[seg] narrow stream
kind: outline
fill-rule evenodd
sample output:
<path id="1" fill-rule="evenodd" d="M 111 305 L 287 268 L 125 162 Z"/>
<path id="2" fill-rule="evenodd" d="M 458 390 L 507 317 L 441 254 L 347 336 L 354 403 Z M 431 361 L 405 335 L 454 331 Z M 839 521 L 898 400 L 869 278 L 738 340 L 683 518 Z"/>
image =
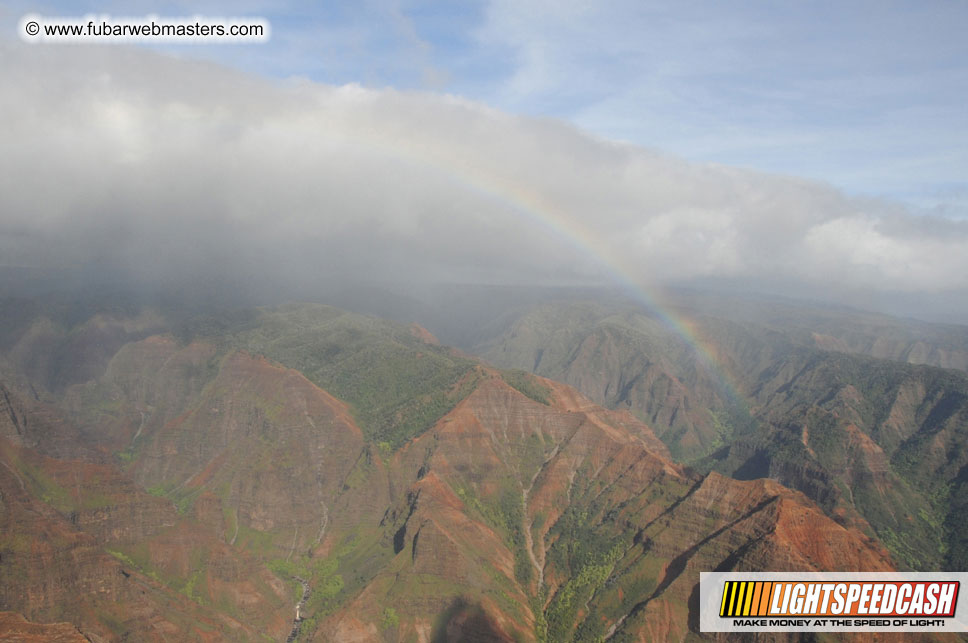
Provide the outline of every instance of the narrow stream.
<path id="1" fill-rule="evenodd" d="M 302 585 L 303 590 L 301 600 L 296 604 L 295 611 L 295 616 L 293 620 L 293 626 L 287 639 L 287 643 L 292 643 L 297 639 L 303 618 L 301 611 L 309 596 L 310 590 L 308 581 L 298 577 L 292 577 Z"/>

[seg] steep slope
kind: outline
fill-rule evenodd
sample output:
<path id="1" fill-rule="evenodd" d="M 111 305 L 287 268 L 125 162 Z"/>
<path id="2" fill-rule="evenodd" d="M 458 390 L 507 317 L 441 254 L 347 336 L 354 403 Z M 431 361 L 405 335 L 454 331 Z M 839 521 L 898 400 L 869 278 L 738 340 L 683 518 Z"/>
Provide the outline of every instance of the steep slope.
<path id="1" fill-rule="evenodd" d="M 0 604 L 37 622 L 69 621 L 96 640 L 116 640 L 125 636 L 145 640 L 221 638 L 227 640 L 250 640 L 259 631 L 282 633 L 289 610 L 286 587 L 217 541 L 196 517 L 179 517 L 168 502 L 144 493 L 112 467 L 75 461 L 49 459 L 0 437 Z M 252 582 L 261 575 L 261 586 Z"/>
<path id="2" fill-rule="evenodd" d="M 846 506 L 855 507 L 870 523 L 881 539 L 908 565 L 917 569 L 968 569 L 963 523 L 965 470 L 968 465 L 968 376 L 953 371 L 839 354 L 803 351 L 793 352 L 760 377 L 761 382 L 752 395 L 761 429 L 739 437 L 706 463 L 724 472 L 741 477 L 770 476 L 805 492 L 834 514 Z"/>
<path id="3" fill-rule="evenodd" d="M 59 623 L 41 624 L 28 622 L 22 615 L 12 612 L 0 612 L 0 630 L 7 640 L 23 643 L 85 643 L 89 641 L 71 623 Z"/>
<path id="4" fill-rule="evenodd" d="M 149 309 L 137 309 L 130 305 L 117 305 L 107 309 L 91 309 L 85 305 L 49 304 L 45 306 L 36 302 L 16 300 L 0 300 L 0 348 L 13 371 L 27 376 L 38 393 L 61 392 L 69 386 L 101 375 L 107 363 L 116 351 L 127 342 L 145 337 L 166 327 L 166 322 L 159 313 Z"/>
<path id="5" fill-rule="evenodd" d="M 490 362 L 505 368 L 517 368 L 570 384 L 606 407 L 628 409 L 653 428 L 677 457 L 688 459 L 707 453 L 720 444 L 730 424 L 742 420 L 742 410 L 735 405 L 715 374 L 709 372 L 680 336 L 661 323 L 627 306 L 608 306 L 591 302 L 554 302 L 533 307 L 516 319 L 499 335 L 471 349 Z"/>
<path id="6" fill-rule="evenodd" d="M 575 385 L 599 403 L 649 416 L 661 437 L 680 459 L 708 455 L 694 462 L 702 470 L 712 469 L 743 479 L 769 477 L 805 493 L 841 523 L 876 533 L 906 565 L 918 569 L 968 569 L 963 519 L 966 465 L 968 378 L 960 372 L 818 349 L 803 334 L 806 316 L 788 329 L 748 321 L 766 316 L 764 310 L 730 310 L 734 320 L 704 316 L 693 320 L 690 332 L 713 358 L 719 375 L 728 378 L 733 396 L 688 375 L 696 362 L 686 350 L 677 354 L 667 346 L 682 340 L 660 341 L 661 332 L 649 318 L 623 307 L 561 302 L 533 307 L 483 348 L 485 356 L 501 365 L 521 365 L 539 355 L 530 368 L 549 371 Z M 675 373 L 699 419 L 684 429 L 680 403 L 661 390 L 640 387 L 642 382 L 654 381 L 658 363 L 663 373 Z M 896 319 L 893 328 L 904 328 Z"/>
<path id="7" fill-rule="evenodd" d="M 951 324 L 930 323 L 914 319 L 901 319 L 887 315 L 848 308 L 794 301 L 779 298 L 725 296 L 712 293 L 681 293 L 672 300 L 685 315 L 695 317 L 710 317 L 777 331 L 785 334 L 800 345 L 914 364 L 968 371 L 968 327 Z"/>
<path id="8" fill-rule="evenodd" d="M 698 571 L 717 569 L 890 569 L 893 563 L 883 547 L 849 523 L 837 524 L 804 495 L 767 480 L 736 481 L 715 473 L 701 475 L 674 464 L 665 445 L 629 410 L 606 410 L 567 385 L 516 371 L 498 371 L 455 353 L 414 329 L 325 307 L 296 305 L 207 319 L 123 345 L 94 379 L 70 385 L 56 400 L 68 426 L 59 438 L 94 445 L 89 461 L 49 458 L 14 440 L 30 409 L 14 393 L 4 429 L 5 465 L 0 472 L 10 535 L 0 565 L 10 579 L 29 564 L 41 575 L 69 575 L 68 588 L 106 588 L 86 602 L 53 591 L 38 577 L 25 576 L 0 605 L 41 622 L 67 620 L 110 641 L 126 635 L 150 640 L 165 630 L 182 639 L 247 638 L 256 631 L 281 641 L 292 627 L 299 640 L 515 640 L 678 639 L 699 634 L 690 607 L 697 598 Z M 35 533 L 49 533 L 56 552 L 39 558 L 20 546 Z M 121 614 L 150 614 L 144 623 Z M 11 497 L 27 508 L 13 511 Z"/>
<path id="9" fill-rule="evenodd" d="M 473 370 L 475 362 L 414 332 L 410 327 L 321 305 L 295 304 L 269 309 L 255 309 L 234 323 L 212 329 L 189 327 L 185 333 L 210 341 L 224 348 L 233 348 L 264 356 L 302 373 L 311 381 L 349 404 L 356 419 L 367 437 L 394 449 L 430 426 L 467 393 L 465 376 Z"/>
<path id="10" fill-rule="evenodd" d="M 646 427 L 627 414 L 605 411 L 565 386 L 545 381 L 554 396 L 550 406 L 535 402 L 506 385 L 500 377 L 486 377 L 475 391 L 431 430 L 396 454 L 390 464 L 398 483 L 409 480 L 405 501 L 396 513 L 395 556 L 358 597 L 325 621 L 318 640 L 365 640 L 390 631 L 399 641 L 422 634 L 461 633 L 462 619 L 477 613 L 476 628 L 484 628 L 493 639 L 595 640 L 610 631 L 619 638 L 680 638 L 697 626 L 688 622 L 689 601 L 695 599 L 700 569 L 891 569 L 887 552 L 859 532 L 836 525 L 801 495 L 766 481 L 740 483 L 715 474 L 704 477 L 690 474 L 650 448 L 658 443 Z M 397 618 L 387 618 L 388 605 Z"/>

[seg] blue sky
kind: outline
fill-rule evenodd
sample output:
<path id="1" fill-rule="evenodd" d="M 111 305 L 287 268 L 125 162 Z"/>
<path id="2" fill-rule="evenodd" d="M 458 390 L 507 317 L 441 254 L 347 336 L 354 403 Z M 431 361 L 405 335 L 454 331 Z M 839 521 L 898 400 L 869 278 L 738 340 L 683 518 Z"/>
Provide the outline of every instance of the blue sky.
<path id="1" fill-rule="evenodd" d="M 274 29 L 269 44 L 183 47 L 178 55 L 207 58 L 259 74 L 283 78 L 298 76 L 329 84 L 358 83 L 366 87 L 417 90 L 460 95 L 509 112 L 562 119 L 600 137 L 631 142 L 692 160 L 709 161 L 822 180 L 853 194 L 900 200 L 913 208 L 961 218 L 968 214 L 968 1 L 677 2 L 552 2 L 541 0 L 495 0 L 488 2 L 403 1 L 266 3 L 89 2 L 7 4 L 4 20 L 10 26 L 22 12 L 74 16 L 91 12 L 118 15 L 254 15 L 268 17 Z"/>

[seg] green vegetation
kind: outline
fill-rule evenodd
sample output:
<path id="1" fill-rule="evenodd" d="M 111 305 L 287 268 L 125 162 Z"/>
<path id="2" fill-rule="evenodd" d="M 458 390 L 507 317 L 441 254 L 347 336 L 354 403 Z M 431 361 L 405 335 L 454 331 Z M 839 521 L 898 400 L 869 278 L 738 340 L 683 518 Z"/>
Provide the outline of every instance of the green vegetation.
<path id="1" fill-rule="evenodd" d="M 504 524 L 504 518 L 493 508 L 481 502 L 475 493 L 464 486 L 459 485 L 454 487 L 454 491 L 466 506 L 472 511 L 477 514 L 490 524 L 495 526 Z"/>
<path id="2" fill-rule="evenodd" d="M 173 579 L 163 579 L 159 573 L 151 566 L 146 547 L 142 546 L 134 546 L 126 553 L 118 550 L 106 549 L 105 552 L 112 556 L 124 564 L 159 582 L 173 586 Z"/>
<path id="3" fill-rule="evenodd" d="M 528 554 L 524 523 L 525 519 L 522 495 L 520 491 L 512 488 L 505 488 L 500 497 L 498 506 L 503 529 L 508 536 L 509 544 L 514 556 L 514 571 L 515 579 L 525 587 L 531 582 L 533 574 L 533 568 Z"/>
<path id="4" fill-rule="evenodd" d="M 968 474 L 964 474 L 952 487 L 949 494 L 950 502 L 949 509 L 944 525 L 947 536 L 948 549 L 945 556 L 943 569 L 963 571 L 968 569 Z"/>
<path id="5" fill-rule="evenodd" d="M 400 325 L 320 305 L 300 304 L 271 309 L 259 309 L 232 321 L 201 320 L 183 333 L 183 339 L 200 336 L 220 344 L 223 351 L 235 348 L 258 354 L 300 371 L 316 384 L 348 403 L 368 439 L 388 445 L 391 452 L 429 428 L 472 391 L 478 378 L 474 361 L 454 355 L 449 349 L 425 344 Z"/>
<path id="6" fill-rule="evenodd" d="M 303 608 L 303 613 L 311 615 L 303 620 L 301 631 L 312 632 L 323 618 L 334 611 L 346 598 L 345 585 L 342 575 L 338 573 L 339 561 L 337 557 L 331 557 L 312 560 L 304 555 L 295 560 L 276 559 L 268 561 L 267 567 L 286 581 L 292 582 L 294 603 L 300 601 L 303 595 L 302 584 L 297 579 L 311 583 L 311 589 Z"/>
<path id="7" fill-rule="evenodd" d="M 69 513 L 77 508 L 69 491 L 60 485 L 40 468 L 21 460 L 19 468 L 23 478 L 28 484 L 36 497 L 63 513 Z"/>
<path id="8" fill-rule="evenodd" d="M 88 484 L 83 488 L 76 487 L 73 491 L 59 484 L 57 480 L 43 469 L 41 465 L 29 459 L 22 459 L 11 455 L 11 461 L 30 490 L 33 495 L 63 514 L 68 514 L 82 510 L 91 510 L 109 506 L 114 502 L 110 496 L 91 490 L 96 484 Z"/>
<path id="9" fill-rule="evenodd" d="M 273 572 L 285 579 L 294 578 L 302 578 L 307 579 L 311 577 L 312 572 L 305 560 L 292 561 L 285 559 L 273 559 L 266 562 L 266 566 Z"/>
<path id="10" fill-rule="evenodd" d="M 0 552 L 6 553 L 23 554 L 29 554 L 31 546 L 32 538 L 30 534 L 26 533 L 13 533 L 7 531 L 0 533 Z"/>
<path id="11" fill-rule="evenodd" d="M 798 348 L 790 351 L 761 375 L 762 399 L 770 401 L 757 413 L 766 420 L 757 430 L 737 432 L 718 462 L 708 459 L 698 465 L 741 478 L 769 476 L 808 495 L 828 512 L 848 503 L 858 510 L 902 567 L 920 570 L 965 568 L 952 556 L 960 537 L 951 485 L 966 461 L 958 446 L 967 438 L 968 380 L 962 373 L 855 355 Z M 890 465 L 883 471 L 877 461 L 886 456 Z"/>
<path id="12" fill-rule="evenodd" d="M 722 348 L 747 378 L 753 412 L 718 389 L 688 347 L 664 344 L 668 332 L 643 316 L 592 314 L 586 309 L 565 320 L 570 326 L 539 348 L 533 338 L 554 329 L 558 319 L 545 315 L 546 327 L 521 334 L 526 363 L 553 376 L 585 374 L 603 391 L 604 402 L 629 409 L 642 418 L 658 417 L 655 404 L 676 403 L 663 437 L 678 456 L 717 452 L 697 464 L 743 478 L 771 476 L 806 493 L 828 512 L 853 507 L 862 513 L 902 567 L 968 569 L 968 482 L 965 457 L 968 378 L 958 373 L 789 346 Z M 393 504 L 405 493 L 421 456 L 393 453 L 429 428 L 472 391 L 486 372 L 474 362 L 444 348 L 425 344 L 399 325 L 322 306 L 296 305 L 199 320 L 185 327 L 184 342 L 201 336 L 218 346 L 217 356 L 185 369 L 185 378 L 209 383 L 206 394 L 223 394 L 214 379 L 226 355 L 241 349 L 291 367 L 347 403 L 369 442 L 341 482 L 343 492 L 388 484 Z M 528 598 L 539 641 L 600 641 L 605 625 L 653 594 L 671 557 L 654 553 L 650 538 L 661 529 L 661 516 L 633 537 L 640 508 L 669 507 L 687 493 L 687 483 L 664 482 L 630 491 L 636 476 L 608 480 L 610 461 L 583 464 L 557 501 L 567 505 L 545 538 L 549 587 Z M 333 520 L 326 525 L 326 558 L 316 558 L 283 542 L 282 526 L 268 533 L 239 524 L 238 508 L 230 506 L 226 466 L 204 484 L 217 486 L 228 537 L 248 560 L 259 560 L 288 584 L 294 602 L 303 598 L 302 578 L 308 583 L 303 634 L 316 632 L 323 621 L 366 588 L 387 601 L 366 613 L 391 641 L 405 615 L 395 601 L 403 596 L 433 599 L 467 594 L 466 579 L 416 572 L 405 543 L 394 556 L 394 534 L 413 536 L 394 512 L 395 525 L 377 526 L 382 508 L 342 513 L 347 504 L 335 482 L 316 471 L 319 485 L 334 483 Z M 537 471 L 555 446 L 548 433 L 536 428 L 486 467 L 454 460 L 434 471 L 462 500 L 469 515 L 495 529 L 513 555 L 513 581 L 487 561 L 470 576 L 490 606 L 497 605 L 510 624 L 527 622 L 520 587 L 527 593 L 537 583 L 527 546 L 526 519 L 521 484 Z M 199 603 L 207 601 L 234 617 L 239 607 L 206 585 L 207 550 L 193 551 L 185 577 L 168 577 L 168 562 L 152 565 L 146 544 L 108 551 L 118 560 Z M 254 448 L 245 450 L 247 471 L 313 475 L 295 468 L 294 445 L 277 440 L 277 426 L 292 417 L 278 397 L 258 397 L 258 421 L 251 421 Z M 31 493 L 61 512 L 108 505 L 112 498 L 78 490 L 34 461 L 13 463 Z M 77 405 L 92 418 L 121 421 L 132 407 L 104 380 L 74 387 Z M 553 391 L 525 369 L 500 372 L 505 383 L 539 404 L 551 405 Z M 189 512 L 203 488 L 179 486 L 180 481 L 149 487 L 148 493 L 170 499 L 181 514 Z M 0 534 L 0 550 L 29 552 L 30 540 L 21 534 Z M 711 534 L 723 517 L 696 516 L 695 533 Z M 122 465 L 141 466 L 131 447 L 115 454 Z M 265 596 L 273 595 L 262 573 L 251 580 Z M 676 378 L 692 397 L 686 399 L 668 383 Z M 533 526 L 537 531 L 551 518 L 539 512 Z M 347 524 L 347 515 L 366 517 L 357 525 Z M 615 491 L 627 483 L 629 497 Z"/>
<path id="13" fill-rule="evenodd" d="M 529 601 L 529 606 L 535 618 L 534 629 L 534 633 L 538 641 L 543 642 L 547 641 L 548 631 L 548 626 L 544 611 L 544 607 L 547 596 L 547 587 L 541 587 L 538 593 L 530 596 Z"/>
<path id="14" fill-rule="evenodd" d="M 195 501 L 204 489 L 201 486 L 193 489 L 181 489 L 174 492 L 168 496 L 172 499 L 179 514 L 185 514 L 190 511 Z"/>
<path id="15" fill-rule="evenodd" d="M 505 540 L 514 557 L 514 574 L 517 581 L 526 587 L 533 579 L 533 569 L 527 549 L 524 520 L 525 521 L 522 492 L 511 479 L 502 481 L 500 494 L 496 501 L 483 501 L 469 488 L 459 485 L 453 489 L 465 505 L 504 535 Z"/>
<path id="16" fill-rule="evenodd" d="M 551 390 L 543 384 L 533 375 L 525 371 L 517 369 L 505 370 L 501 372 L 502 379 L 510 386 L 531 399 L 545 405 L 551 405 Z"/>
<path id="17" fill-rule="evenodd" d="M 591 556 L 581 566 L 577 573 L 572 575 L 564 585 L 558 589 L 546 613 L 549 640 L 556 641 L 572 640 L 577 641 L 597 641 L 604 632 L 592 628 L 593 621 L 585 619 L 590 624 L 575 631 L 574 637 L 569 637 L 575 626 L 578 610 L 591 599 L 595 592 L 602 588 L 612 572 L 616 562 L 623 556 L 623 547 L 617 543 L 609 551 Z"/>
<path id="18" fill-rule="evenodd" d="M 169 499 L 175 506 L 178 513 L 184 515 L 191 509 L 195 501 L 198 497 L 204 491 L 203 487 L 188 488 L 184 487 L 177 487 L 171 483 L 164 483 L 145 488 L 146 492 L 152 495 Z"/>
<path id="19" fill-rule="evenodd" d="M 395 628 L 399 625 L 399 618 L 395 610 L 391 606 L 384 609 L 381 620 L 381 629 L 385 631 Z"/>
<path id="20" fill-rule="evenodd" d="M 204 572 L 204 567 L 196 567 L 189 577 L 181 591 L 187 597 L 197 602 L 201 602 L 204 591 L 200 590 L 196 591 L 196 587 Z"/>
<path id="21" fill-rule="evenodd" d="M 593 619 L 585 619 L 589 624 L 577 623 L 579 611 L 598 591 L 602 589 L 629 545 L 627 533 L 606 519 L 604 523 L 592 519 L 597 513 L 595 507 L 581 508 L 578 502 L 569 506 L 551 530 L 550 536 L 556 539 L 548 552 L 548 559 L 555 569 L 564 572 L 568 580 L 557 590 L 544 614 L 547 624 L 547 641 L 596 641 L 604 633 L 598 630 Z"/>
<path id="22" fill-rule="evenodd" d="M 393 551 L 380 529 L 363 530 L 355 529 L 347 533 L 326 558 L 312 558 L 305 554 L 289 559 L 274 558 L 267 561 L 267 567 L 281 578 L 293 584 L 293 601 L 299 601 L 302 596 L 302 586 L 294 580 L 301 579 L 309 583 L 310 591 L 302 611 L 304 618 L 300 628 L 301 633 L 313 633 L 327 616 L 333 613 L 351 597 L 357 594 L 393 558 Z M 247 541 L 251 541 L 251 534 L 246 534 Z"/>
<path id="23" fill-rule="evenodd" d="M 204 547 L 193 547 L 189 553 L 189 574 L 188 578 L 167 574 L 157 566 L 152 564 L 151 558 L 147 545 L 143 543 L 127 546 L 124 550 L 116 549 L 106 549 L 107 553 L 111 555 L 124 564 L 157 581 L 177 591 L 193 601 L 201 605 L 208 605 L 208 590 L 205 577 L 209 553 Z"/>
<path id="24" fill-rule="evenodd" d="M 273 543 L 274 539 L 273 534 L 255 529 L 243 524 L 239 523 L 236 539 L 236 546 L 247 550 L 255 554 L 262 559 L 270 559 L 276 551 Z"/>
<path id="25" fill-rule="evenodd" d="M 122 552 L 116 550 L 112 550 L 108 549 L 107 553 L 119 560 L 121 562 L 131 567 L 135 568 L 139 567 L 130 557 Z"/>
<path id="26" fill-rule="evenodd" d="M 350 490 L 359 488 L 365 485 L 374 470 L 372 447 L 367 445 L 343 482 L 344 490 Z"/>

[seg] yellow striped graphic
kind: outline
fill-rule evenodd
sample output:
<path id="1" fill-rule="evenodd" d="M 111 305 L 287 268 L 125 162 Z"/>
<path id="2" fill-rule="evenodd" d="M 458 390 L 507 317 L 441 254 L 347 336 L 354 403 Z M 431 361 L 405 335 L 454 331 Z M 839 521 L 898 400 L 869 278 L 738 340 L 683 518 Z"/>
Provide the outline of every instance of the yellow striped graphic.
<path id="1" fill-rule="evenodd" d="M 770 600 L 774 583 L 761 581 L 724 581 L 720 613 L 720 617 L 763 616 L 768 614 Z"/>
<path id="2" fill-rule="evenodd" d="M 750 612 L 750 608 L 754 589 L 754 587 L 758 584 L 754 582 L 750 582 L 748 585 L 747 592 L 742 614 L 744 616 L 748 616 Z"/>

